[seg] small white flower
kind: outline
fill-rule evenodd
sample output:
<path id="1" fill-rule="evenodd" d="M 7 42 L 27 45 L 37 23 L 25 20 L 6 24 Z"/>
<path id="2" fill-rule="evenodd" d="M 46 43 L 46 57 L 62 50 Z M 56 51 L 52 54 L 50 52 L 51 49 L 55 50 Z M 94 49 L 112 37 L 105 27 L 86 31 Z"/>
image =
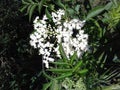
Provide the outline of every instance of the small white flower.
<path id="1" fill-rule="evenodd" d="M 33 23 L 37 23 L 39 19 L 39 16 L 37 16 L 33 22 Z"/>
<path id="2" fill-rule="evenodd" d="M 47 60 L 43 60 L 43 64 L 44 63 L 46 68 L 49 68 L 49 62 Z"/>
<path id="3" fill-rule="evenodd" d="M 54 12 L 51 13 L 53 22 L 54 22 L 55 26 L 56 27 L 51 26 L 51 24 L 49 24 L 48 19 L 45 14 L 42 19 L 41 21 L 37 16 L 33 22 L 34 27 L 35 31 L 35 32 L 30 35 L 30 45 L 34 47 L 39 49 L 39 55 L 42 55 L 43 57 L 43 63 L 44 63 L 46 68 L 49 68 L 49 62 L 51 62 L 55 61 L 53 57 L 52 53 L 55 53 L 54 57 L 58 58 L 62 58 L 61 57 L 59 50 L 59 44 L 62 43 L 63 48 L 68 58 L 68 60 L 70 56 L 74 54 L 75 50 L 77 53 L 78 57 L 82 58 L 82 54 L 88 50 L 88 35 L 83 32 L 85 31 L 80 29 L 84 26 L 85 21 L 80 21 L 79 19 L 65 20 L 65 22 L 60 22 L 64 20 L 62 20 L 62 16 L 65 15 L 65 11 L 60 9 L 58 11 Z"/>
<path id="4" fill-rule="evenodd" d="M 49 58 L 47 59 L 51 62 L 54 62 L 54 59 L 53 58 Z"/>
<path id="5" fill-rule="evenodd" d="M 44 20 L 44 21 L 48 19 L 46 15 L 44 15 L 42 20 Z"/>

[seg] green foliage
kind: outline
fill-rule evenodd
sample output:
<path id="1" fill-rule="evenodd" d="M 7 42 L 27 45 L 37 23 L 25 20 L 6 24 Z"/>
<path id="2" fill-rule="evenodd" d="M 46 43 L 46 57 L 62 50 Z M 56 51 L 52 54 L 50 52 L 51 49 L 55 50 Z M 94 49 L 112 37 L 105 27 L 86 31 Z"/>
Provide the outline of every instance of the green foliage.
<path id="1" fill-rule="evenodd" d="M 69 78 L 65 78 L 62 83 L 62 85 L 65 89 L 66 90 L 87 90 L 83 80 L 82 78 L 79 78 L 76 82 Z"/>
<path id="2" fill-rule="evenodd" d="M 63 5 L 61 1 L 62 0 L 54 0 L 56 1 L 52 0 L 54 1 L 50 0 L 39 0 L 41 1 L 37 0 L 33 1 L 34 0 L 22 0 L 22 4 L 23 4 L 20 10 L 21 12 L 26 11 L 26 15 L 29 15 L 29 21 L 31 21 L 33 14 L 36 10 L 40 13 L 38 14 L 41 15 L 42 11 L 42 9 L 43 11 L 45 7 L 47 9 L 45 11 L 49 19 L 50 17 L 51 19 L 50 15 L 51 16 L 49 13 L 48 8 L 51 10 L 54 10 L 54 6 L 57 5 L 57 6 L 65 9 L 64 3 Z"/>
<path id="3" fill-rule="evenodd" d="M 29 21 L 30 21 L 32 16 L 35 9 L 38 8 L 39 15 L 40 13 L 41 15 L 41 10 L 43 6 L 46 1 L 47 0 L 40 0 L 42 1 L 35 0 L 37 1 L 29 0 L 22 0 L 22 4 L 23 4 L 22 8 L 20 10 L 22 13 L 25 9 L 27 11 L 26 15 L 29 15 Z"/>
<path id="4" fill-rule="evenodd" d="M 49 88 L 49 87 L 53 89 L 51 89 L 49 90 L 54 90 L 54 89 L 58 90 L 62 90 L 61 89 L 57 89 L 59 85 L 60 84 L 61 84 L 60 82 L 64 80 L 64 79 L 69 77 L 70 78 L 74 77 L 74 79 L 77 79 L 79 77 L 85 76 L 85 75 L 88 71 L 88 70 L 83 68 L 83 64 L 82 60 L 77 58 L 76 52 L 71 56 L 71 60 L 68 60 L 67 56 L 65 54 L 64 50 L 62 46 L 62 42 L 59 46 L 59 50 L 62 58 L 59 60 L 55 62 L 51 62 L 52 65 L 53 63 L 54 67 L 49 69 L 48 69 L 44 72 L 44 76 L 45 76 L 50 79 L 50 83 L 51 82 L 55 81 L 54 82 L 53 84 L 48 83 L 50 84 L 47 84 L 48 86 L 46 89 L 45 89 L 45 85 L 43 88 L 43 90 L 44 90 L 47 90 L 47 88 Z M 46 74 L 46 72 L 50 72 L 54 75 L 52 76 L 50 76 Z M 54 88 L 51 87 L 53 87 L 54 85 Z M 55 67 L 57 68 L 54 68 Z"/>
<path id="5" fill-rule="evenodd" d="M 114 2 L 114 4 L 108 12 L 108 13 L 105 14 L 105 22 L 109 23 L 108 29 L 109 27 L 109 29 L 114 28 L 116 27 L 120 20 L 120 6 L 119 5 L 120 3 L 115 0 L 113 0 Z M 112 30 L 112 32 L 113 32 L 113 31 Z"/>
<path id="6" fill-rule="evenodd" d="M 119 49 L 120 35 L 119 26 L 120 20 L 120 6 L 119 0 L 22 0 L 22 5 L 21 5 L 13 0 L 10 2 L 7 0 L 0 0 L 0 13 L 1 11 L 0 20 L 0 30 L 1 28 L 0 35 L 0 70 L 0 89 L 3 90 L 41 90 L 41 85 L 43 86 L 43 90 L 62 90 L 66 89 L 66 85 L 69 89 L 81 90 L 81 88 L 85 88 L 82 90 L 100 90 L 101 88 L 104 90 L 109 90 L 114 87 L 114 84 L 118 85 L 120 82 L 118 79 L 120 76 L 119 64 L 120 58 L 120 47 Z M 32 31 L 32 25 L 28 23 L 26 17 L 22 15 L 18 10 L 20 7 L 18 6 L 22 6 L 21 7 L 20 11 L 26 13 L 29 17 L 30 22 L 34 16 L 37 12 L 39 16 L 46 14 L 50 21 L 51 18 L 51 11 L 55 11 L 60 8 L 62 8 L 66 11 L 65 19 L 74 18 L 86 19 L 86 23 L 84 27 L 85 32 L 89 34 L 89 39 L 90 51 L 85 53 L 82 59 L 79 59 L 76 52 L 69 58 L 66 56 L 61 43 L 59 50 L 61 54 L 62 59 L 50 63 L 52 67 L 49 69 L 44 70 L 43 68 L 41 71 L 41 57 L 37 56 L 37 51 L 30 47 L 29 42 L 29 35 Z M 117 60 L 118 62 L 114 61 Z"/>

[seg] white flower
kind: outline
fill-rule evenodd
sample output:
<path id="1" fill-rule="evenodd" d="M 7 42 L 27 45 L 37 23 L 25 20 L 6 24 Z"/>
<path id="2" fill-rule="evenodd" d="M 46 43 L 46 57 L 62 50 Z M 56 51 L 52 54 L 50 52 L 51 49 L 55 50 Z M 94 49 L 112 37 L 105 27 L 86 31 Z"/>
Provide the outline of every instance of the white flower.
<path id="1" fill-rule="evenodd" d="M 49 62 L 47 60 L 43 60 L 43 64 L 44 63 L 46 68 L 49 68 Z"/>
<path id="2" fill-rule="evenodd" d="M 44 20 L 44 21 L 48 19 L 46 15 L 44 15 L 42 20 Z"/>
<path id="3" fill-rule="evenodd" d="M 42 53 L 43 59 L 43 63 L 44 63 L 46 68 L 49 68 L 49 62 L 52 62 L 56 60 L 52 57 L 61 58 L 61 56 L 59 50 L 59 44 L 62 43 L 62 45 L 68 59 L 69 61 L 69 57 L 74 54 L 75 50 L 77 53 L 78 57 L 82 58 L 82 54 L 88 50 L 88 35 L 83 32 L 85 31 L 81 29 L 84 25 L 85 21 L 80 21 L 79 19 L 65 20 L 63 23 L 62 16 L 65 15 L 65 11 L 60 9 L 58 11 L 54 12 L 51 13 L 53 22 L 54 22 L 55 26 L 56 27 L 51 26 L 48 21 L 49 21 L 45 14 L 42 19 L 41 21 L 37 16 L 33 22 L 34 27 L 35 31 L 35 32 L 30 35 L 30 45 L 34 47 L 39 49 L 39 55 L 41 55 Z"/>
<path id="4" fill-rule="evenodd" d="M 39 16 L 37 16 L 33 22 L 33 23 L 37 23 L 39 19 Z"/>

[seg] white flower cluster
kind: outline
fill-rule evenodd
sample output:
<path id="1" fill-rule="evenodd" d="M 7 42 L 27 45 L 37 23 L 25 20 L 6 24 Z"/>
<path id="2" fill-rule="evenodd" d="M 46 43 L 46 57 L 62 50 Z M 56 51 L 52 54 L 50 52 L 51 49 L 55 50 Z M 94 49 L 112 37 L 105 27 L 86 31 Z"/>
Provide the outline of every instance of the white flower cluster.
<path id="1" fill-rule="evenodd" d="M 34 23 L 34 27 L 35 31 L 30 35 L 30 43 L 34 48 L 38 48 L 39 50 L 39 54 L 41 55 L 42 53 L 43 57 L 43 63 L 45 63 L 45 67 L 48 68 L 49 68 L 49 62 L 53 62 L 56 58 L 61 58 L 59 50 L 59 44 L 62 43 L 63 48 L 65 51 L 66 55 L 68 58 L 72 55 L 73 55 L 76 50 L 78 57 L 82 57 L 81 56 L 84 52 L 88 50 L 88 35 L 86 34 L 84 34 L 84 30 L 81 29 L 83 26 L 85 22 L 86 21 L 81 21 L 77 19 L 73 19 L 68 21 L 66 20 L 65 19 L 63 23 L 63 17 L 62 19 L 63 15 L 64 17 L 65 11 L 60 9 L 56 12 L 53 12 L 51 13 L 52 17 L 52 22 L 49 22 L 49 21 L 46 15 L 44 15 L 42 19 L 39 19 L 39 17 L 35 17 L 37 18 L 32 22 Z"/>

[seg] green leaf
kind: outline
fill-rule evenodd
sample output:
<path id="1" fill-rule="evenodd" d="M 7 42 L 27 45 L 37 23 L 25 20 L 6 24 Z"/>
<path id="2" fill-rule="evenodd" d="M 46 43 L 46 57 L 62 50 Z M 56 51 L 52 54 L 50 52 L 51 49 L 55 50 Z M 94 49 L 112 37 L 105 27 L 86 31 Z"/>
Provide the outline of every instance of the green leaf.
<path id="1" fill-rule="evenodd" d="M 34 1 L 38 3 L 40 2 L 37 0 Z"/>
<path id="2" fill-rule="evenodd" d="M 76 11 L 79 12 L 80 6 L 81 5 L 77 5 L 75 8 Z"/>
<path id="3" fill-rule="evenodd" d="M 118 5 L 118 2 L 117 1 L 119 0 L 111 0 L 115 7 L 119 6 Z"/>
<path id="4" fill-rule="evenodd" d="M 102 62 L 101 61 L 103 58 L 105 52 L 102 52 L 99 57 L 97 62 L 98 64 Z"/>
<path id="5" fill-rule="evenodd" d="M 58 73 L 62 73 L 71 72 L 73 70 L 71 69 L 47 69 L 47 71 L 55 72 Z"/>
<path id="6" fill-rule="evenodd" d="M 38 10 L 39 14 L 41 14 L 41 10 L 43 6 L 43 5 L 46 0 L 41 0 L 41 1 L 38 5 Z"/>
<path id="7" fill-rule="evenodd" d="M 48 19 L 51 20 L 52 18 L 51 14 L 50 13 L 47 8 L 46 8 L 45 12 Z"/>
<path id="8" fill-rule="evenodd" d="M 49 90 L 47 89 L 51 86 L 52 82 L 50 82 L 45 84 L 44 83 L 42 90 Z"/>
<path id="9" fill-rule="evenodd" d="M 28 5 L 24 5 L 20 10 L 22 13 L 28 6 Z"/>
<path id="10" fill-rule="evenodd" d="M 67 8 L 67 10 L 70 15 L 74 15 L 75 12 L 74 9 L 70 8 Z"/>
<path id="11" fill-rule="evenodd" d="M 88 69 L 82 69 L 84 70 L 80 70 L 79 73 L 81 75 L 85 75 L 88 71 Z"/>
<path id="12" fill-rule="evenodd" d="M 119 72 L 116 70 L 114 70 L 108 74 L 107 77 L 104 78 L 107 80 L 109 80 L 118 75 L 119 75 Z"/>
<path id="13" fill-rule="evenodd" d="M 59 90 L 58 80 L 54 79 L 53 81 L 52 79 L 52 84 L 50 88 L 50 90 Z"/>
<path id="14" fill-rule="evenodd" d="M 54 10 L 55 5 L 51 4 L 47 7 L 51 10 Z"/>
<path id="15" fill-rule="evenodd" d="M 10 86 L 11 87 L 13 87 L 16 83 L 15 79 L 14 81 L 11 81 Z"/>
<path id="16" fill-rule="evenodd" d="M 28 2 L 33 4 L 35 3 L 31 0 L 27 0 Z"/>
<path id="17" fill-rule="evenodd" d="M 29 17 L 29 21 L 31 21 L 31 18 L 35 9 L 37 5 L 35 4 L 30 8 Z"/>
<path id="18" fill-rule="evenodd" d="M 99 32 L 99 36 L 101 39 L 103 35 L 103 31 L 97 20 L 94 21 L 94 22 L 97 27 L 98 27 Z"/>
<path id="19" fill-rule="evenodd" d="M 112 7 L 113 3 L 111 2 L 110 2 L 106 5 L 105 5 L 104 9 L 107 10 L 108 10 Z"/>
<path id="20" fill-rule="evenodd" d="M 105 10 L 104 6 L 99 6 L 94 8 L 93 8 L 88 14 L 86 18 L 86 20 L 90 20 L 88 19 L 92 18 L 96 16 Z"/>
<path id="21" fill-rule="evenodd" d="M 68 63 L 62 62 L 49 62 L 56 65 L 68 65 Z"/>
<path id="22" fill-rule="evenodd" d="M 65 9 L 64 3 L 63 5 L 61 1 L 62 0 L 56 0 L 55 4 L 59 6 L 60 7 Z"/>
<path id="23" fill-rule="evenodd" d="M 63 48 L 62 43 L 60 43 L 59 46 L 59 50 L 62 57 L 65 63 L 66 62 L 67 62 L 68 59 Z"/>
<path id="24" fill-rule="evenodd" d="M 77 71 L 83 63 L 81 59 L 73 69 L 73 72 Z"/>
<path id="25" fill-rule="evenodd" d="M 58 80 L 59 80 L 63 79 L 72 75 L 72 72 L 70 72 L 68 73 L 62 74 L 61 76 L 54 78 Z"/>
<path id="26" fill-rule="evenodd" d="M 109 86 L 104 86 L 103 85 L 102 90 L 120 90 L 120 85 L 118 84 L 113 84 Z"/>
<path id="27" fill-rule="evenodd" d="M 74 60 L 77 60 L 78 59 L 77 54 L 77 52 L 73 52 L 75 53 L 70 57 L 70 63 L 73 64 Z"/>
<path id="28" fill-rule="evenodd" d="M 22 4 L 31 4 L 29 3 L 24 0 L 22 0 Z"/>
<path id="29" fill-rule="evenodd" d="M 54 78 L 48 75 L 47 74 L 43 69 L 42 71 L 43 75 L 48 78 L 48 79 L 53 80 Z"/>
<path id="30" fill-rule="evenodd" d="M 29 5 L 27 9 L 26 15 L 28 15 L 32 6 L 33 5 Z"/>

